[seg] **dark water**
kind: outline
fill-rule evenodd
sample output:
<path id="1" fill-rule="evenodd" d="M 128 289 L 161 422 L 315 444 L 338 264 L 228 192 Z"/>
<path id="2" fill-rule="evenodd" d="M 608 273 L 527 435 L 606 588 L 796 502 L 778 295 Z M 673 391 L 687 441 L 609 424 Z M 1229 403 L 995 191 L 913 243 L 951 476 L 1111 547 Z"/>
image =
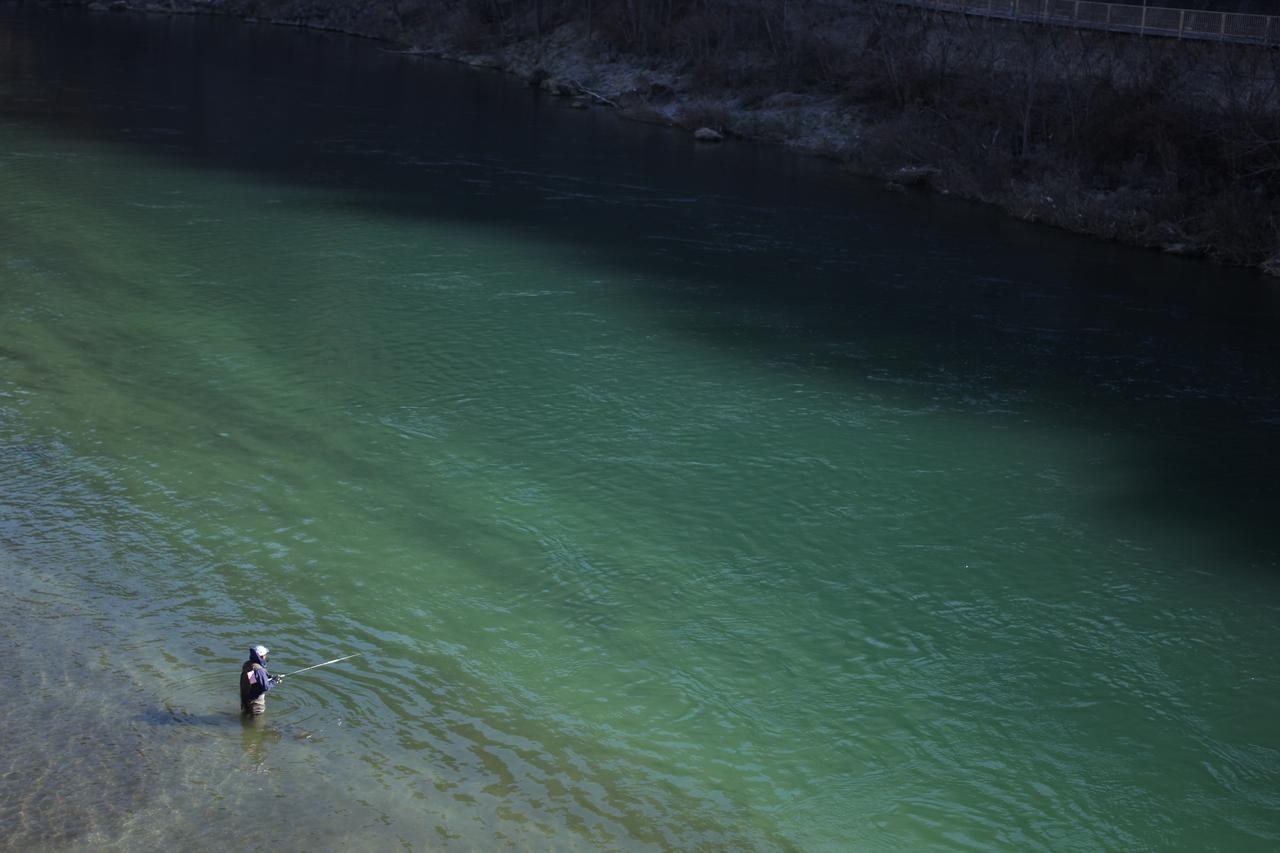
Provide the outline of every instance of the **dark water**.
<path id="1" fill-rule="evenodd" d="M 0 836 L 11 849 L 219 848 L 244 839 L 293 849 L 1270 850 L 1280 846 L 1280 543 L 1278 286 L 1247 273 L 1115 247 L 1009 222 L 973 205 L 888 193 L 844 179 L 826 165 L 743 144 L 703 149 L 678 133 L 568 109 L 499 76 L 396 56 L 367 41 L 223 21 L 0 8 L 0 638 L 8 664 L 0 674 Z M 241 722 L 233 683 L 246 647 L 264 640 L 280 672 L 356 651 L 361 658 L 288 681 L 256 724 Z"/>

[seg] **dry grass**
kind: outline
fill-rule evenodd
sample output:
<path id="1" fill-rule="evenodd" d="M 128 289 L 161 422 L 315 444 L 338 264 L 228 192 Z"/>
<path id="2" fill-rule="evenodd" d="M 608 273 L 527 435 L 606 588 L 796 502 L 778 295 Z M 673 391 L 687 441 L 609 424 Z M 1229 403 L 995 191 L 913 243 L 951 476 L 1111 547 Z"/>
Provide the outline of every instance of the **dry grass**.
<path id="1" fill-rule="evenodd" d="M 821 0 L 543 0 L 534 3 L 494 0 L 224 0 L 222 11 L 387 37 L 459 58 L 499 65 L 552 90 L 560 84 L 586 87 L 637 118 L 779 142 L 841 160 L 854 170 L 900 183 L 909 174 L 917 184 L 1000 205 L 1016 216 L 1141 245 L 1179 245 L 1229 263 L 1278 270 L 1280 254 L 1280 51 L 1103 34 L 926 12 L 881 0 L 842 4 Z"/>

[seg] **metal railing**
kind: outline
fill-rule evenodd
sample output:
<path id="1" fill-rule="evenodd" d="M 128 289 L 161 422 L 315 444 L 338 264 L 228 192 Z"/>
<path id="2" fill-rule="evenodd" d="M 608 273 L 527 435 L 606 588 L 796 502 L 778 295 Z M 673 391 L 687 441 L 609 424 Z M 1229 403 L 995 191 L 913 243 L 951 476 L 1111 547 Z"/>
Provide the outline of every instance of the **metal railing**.
<path id="1" fill-rule="evenodd" d="M 898 0 L 905 5 L 982 16 L 1154 36 L 1280 46 L 1280 16 L 1181 9 L 1079 0 Z"/>

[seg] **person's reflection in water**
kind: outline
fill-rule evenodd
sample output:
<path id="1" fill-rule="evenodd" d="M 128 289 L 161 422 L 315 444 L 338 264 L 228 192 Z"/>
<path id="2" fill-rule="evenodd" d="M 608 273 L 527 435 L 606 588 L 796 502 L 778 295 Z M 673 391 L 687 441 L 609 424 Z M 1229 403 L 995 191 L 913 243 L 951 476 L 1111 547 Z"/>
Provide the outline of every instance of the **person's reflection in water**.
<path id="1" fill-rule="evenodd" d="M 262 716 L 258 715 L 241 715 L 243 752 L 249 763 L 249 769 L 254 772 L 266 773 L 268 769 L 266 763 L 268 750 L 267 745 L 269 741 L 279 740 L 280 734 L 276 729 L 270 728 Z"/>

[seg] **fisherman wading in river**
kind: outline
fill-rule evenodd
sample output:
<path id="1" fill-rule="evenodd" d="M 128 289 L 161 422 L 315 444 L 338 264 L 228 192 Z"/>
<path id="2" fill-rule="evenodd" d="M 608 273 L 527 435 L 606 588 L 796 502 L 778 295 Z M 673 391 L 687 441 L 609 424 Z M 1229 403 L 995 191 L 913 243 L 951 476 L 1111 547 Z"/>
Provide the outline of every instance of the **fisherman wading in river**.
<path id="1" fill-rule="evenodd" d="M 240 693 L 242 712 L 247 715 L 256 716 L 265 713 L 265 694 L 280 683 L 283 677 L 274 677 L 267 671 L 266 664 L 269 651 L 265 645 L 258 645 L 250 650 L 248 660 L 243 664 L 240 679 Z"/>

